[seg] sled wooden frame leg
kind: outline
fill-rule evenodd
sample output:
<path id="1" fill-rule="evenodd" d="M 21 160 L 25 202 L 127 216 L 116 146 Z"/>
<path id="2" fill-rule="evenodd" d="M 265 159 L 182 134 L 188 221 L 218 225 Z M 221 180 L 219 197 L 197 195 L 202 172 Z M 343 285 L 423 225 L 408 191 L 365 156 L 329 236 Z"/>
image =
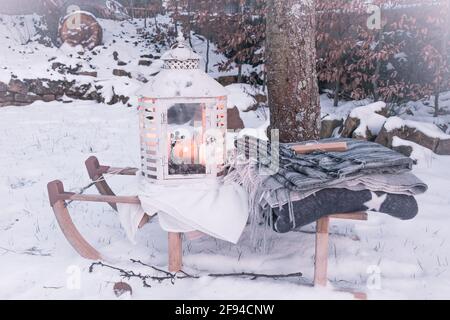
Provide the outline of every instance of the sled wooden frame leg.
<path id="1" fill-rule="evenodd" d="M 331 219 L 336 219 L 359 220 L 364 221 L 368 219 L 368 216 L 366 212 L 356 212 L 354 213 L 334 214 L 320 218 L 316 223 L 315 246 L 314 280 L 314 286 L 325 287 L 327 284 L 328 257 L 329 241 L 329 224 Z M 366 294 L 359 292 L 352 292 L 355 298 L 360 299 L 366 299 Z"/>
<path id="2" fill-rule="evenodd" d="M 169 232 L 168 235 L 168 248 L 169 262 L 168 266 L 169 272 L 178 272 L 182 270 L 182 235 L 181 233 Z"/>
<path id="3" fill-rule="evenodd" d="M 121 175 L 135 175 L 138 169 L 134 168 L 117 168 L 101 165 L 98 160 L 95 156 L 91 156 L 85 161 L 85 165 L 88 172 L 90 178 L 93 182 L 98 191 L 101 195 L 110 196 L 115 196 L 115 194 L 109 186 L 106 181 L 104 175 L 110 173 Z M 116 203 L 112 202 L 107 203 L 117 212 L 117 207 Z"/>

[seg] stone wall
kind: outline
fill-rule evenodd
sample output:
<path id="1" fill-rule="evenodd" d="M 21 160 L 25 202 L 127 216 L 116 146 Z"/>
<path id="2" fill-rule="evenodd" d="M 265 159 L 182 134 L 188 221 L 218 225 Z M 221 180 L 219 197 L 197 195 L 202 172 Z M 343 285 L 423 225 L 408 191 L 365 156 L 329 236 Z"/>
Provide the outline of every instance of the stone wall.
<path id="1" fill-rule="evenodd" d="M 99 85 L 93 85 L 92 83 L 78 84 L 74 81 L 39 79 L 26 79 L 22 80 L 16 79 L 11 79 L 9 83 L 0 82 L 0 107 L 9 106 L 19 106 L 28 105 L 39 100 L 47 102 L 53 101 L 61 99 L 64 95 L 71 98 L 83 100 L 93 100 L 99 102 L 105 102 L 105 99 L 101 95 L 99 91 L 103 87 Z M 112 104 L 119 102 L 127 103 L 130 98 L 120 95 L 114 95 L 110 101 L 105 103 Z"/>

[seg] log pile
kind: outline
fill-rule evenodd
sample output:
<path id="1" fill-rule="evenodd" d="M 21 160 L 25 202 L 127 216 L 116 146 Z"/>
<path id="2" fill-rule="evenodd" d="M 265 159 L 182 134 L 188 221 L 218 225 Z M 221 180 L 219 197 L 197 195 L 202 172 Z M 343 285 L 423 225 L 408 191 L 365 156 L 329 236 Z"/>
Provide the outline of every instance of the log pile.
<path id="1" fill-rule="evenodd" d="M 87 12 L 79 11 L 75 11 L 63 18 L 59 28 L 59 36 L 62 42 L 74 46 L 80 45 L 86 49 L 91 50 L 102 43 L 103 31 L 95 16 Z"/>

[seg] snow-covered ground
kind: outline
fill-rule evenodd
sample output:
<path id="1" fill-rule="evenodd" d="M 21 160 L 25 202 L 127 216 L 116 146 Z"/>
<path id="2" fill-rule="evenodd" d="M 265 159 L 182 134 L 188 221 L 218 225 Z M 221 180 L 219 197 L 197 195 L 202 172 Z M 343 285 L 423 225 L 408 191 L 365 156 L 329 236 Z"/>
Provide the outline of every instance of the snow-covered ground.
<path id="1" fill-rule="evenodd" d="M 83 163 L 88 156 L 95 155 L 104 163 L 116 166 L 139 166 L 138 125 L 137 110 L 119 105 L 109 106 L 87 102 L 75 102 L 67 104 L 37 102 L 28 107 L 7 107 L 0 109 L 0 132 L 2 152 L 0 156 L 0 197 L 2 204 L 0 212 L 0 298 L 116 298 L 112 288 L 114 283 L 122 279 L 117 271 L 96 267 L 91 274 L 89 268 L 91 262 L 79 257 L 64 238 L 57 224 L 47 199 L 46 182 L 61 178 L 68 190 L 76 190 L 90 182 Z M 336 221 L 332 223 L 329 272 L 329 280 L 337 287 L 351 287 L 367 292 L 369 298 L 450 298 L 450 272 L 448 262 L 450 250 L 450 186 L 449 157 L 437 156 L 426 150 L 416 146 L 413 156 L 420 161 L 413 171 L 430 186 L 426 194 L 417 197 L 420 207 L 419 215 L 411 221 L 402 221 L 376 213 L 371 214 L 367 222 Z M 134 299 L 195 299 L 199 298 L 276 299 L 353 298 L 350 294 L 304 286 L 313 276 L 314 234 L 312 225 L 287 234 L 276 234 L 269 231 L 268 250 L 263 252 L 260 244 L 255 246 L 249 238 L 249 232 L 244 232 L 237 246 L 210 238 L 184 242 L 184 267 L 186 271 L 201 278 L 149 283 L 153 286 L 146 289 L 138 279 L 125 280 L 132 285 Z M 167 267 L 167 237 L 156 220 L 139 231 L 136 245 L 130 244 L 121 228 L 115 212 L 106 205 L 90 203 L 72 203 L 69 207 L 75 222 L 87 239 L 102 252 L 113 258 L 112 264 L 138 272 L 154 274 L 152 269 L 129 262 L 130 258 L 163 268 Z M 207 273 L 238 272 L 243 271 L 275 274 L 303 271 L 304 279 L 245 279 L 208 277 Z M 128 177 L 111 177 L 110 183 L 119 194 L 133 194 L 133 179 Z"/>

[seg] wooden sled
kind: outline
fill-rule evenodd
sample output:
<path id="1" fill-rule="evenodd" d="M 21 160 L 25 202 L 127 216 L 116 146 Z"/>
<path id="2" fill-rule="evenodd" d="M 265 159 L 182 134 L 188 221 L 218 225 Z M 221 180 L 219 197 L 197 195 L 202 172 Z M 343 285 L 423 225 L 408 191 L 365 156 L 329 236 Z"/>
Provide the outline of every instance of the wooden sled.
<path id="1" fill-rule="evenodd" d="M 96 157 L 92 156 L 85 161 L 86 167 L 90 178 L 100 194 L 98 195 L 79 194 L 65 191 L 62 181 L 56 180 L 48 183 L 48 192 L 50 204 L 53 210 L 59 225 L 63 233 L 71 245 L 82 257 L 92 260 L 104 260 L 102 254 L 89 244 L 78 230 L 72 220 L 67 207 L 67 201 L 77 201 L 100 202 L 107 203 L 117 212 L 117 203 L 132 204 L 140 204 L 140 199 L 136 196 L 119 196 L 115 194 L 106 182 L 104 175 L 110 173 L 132 176 L 139 171 L 135 168 L 118 168 L 101 165 Z M 327 272 L 329 240 L 329 223 L 331 219 L 367 220 L 367 213 L 363 212 L 355 212 L 357 213 L 334 214 L 322 218 L 317 221 L 315 243 L 314 286 L 327 286 Z M 182 234 L 169 232 L 168 235 L 168 264 L 170 272 L 177 272 L 181 270 L 182 266 Z M 365 298 L 365 295 L 361 293 L 354 293 L 355 298 Z"/>
<path id="2" fill-rule="evenodd" d="M 47 186 L 50 204 L 53 210 L 58 223 L 64 235 L 73 248 L 84 258 L 92 260 L 105 260 L 105 257 L 91 245 L 87 241 L 78 230 L 72 220 L 67 207 L 67 201 L 76 201 L 99 202 L 108 203 L 117 212 L 117 203 L 132 204 L 140 204 L 140 199 L 136 196 L 116 196 L 105 180 L 104 175 L 111 173 L 121 175 L 133 176 L 137 173 L 138 169 L 134 168 L 118 168 L 101 165 L 96 157 L 92 156 L 85 161 L 86 167 L 90 178 L 100 194 L 99 195 L 79 194 L 65 191 L 63 183 L 58 180 L 49 182 Z M 182 249 L 181 234 L 168 232 L 169 256 L 169 271 L 176 272 L 181 270 L 182 260 Z"/>

